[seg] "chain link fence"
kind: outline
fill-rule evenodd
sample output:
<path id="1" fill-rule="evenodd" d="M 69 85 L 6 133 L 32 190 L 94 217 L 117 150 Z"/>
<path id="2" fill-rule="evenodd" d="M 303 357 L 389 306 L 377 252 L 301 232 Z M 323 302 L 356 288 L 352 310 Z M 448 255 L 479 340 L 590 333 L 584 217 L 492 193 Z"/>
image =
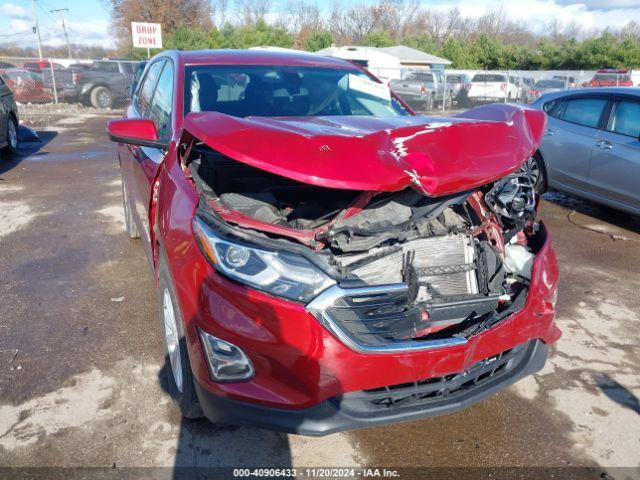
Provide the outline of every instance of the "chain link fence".
<path id="1" fill-rule="evenodd" d="M 21 112 L 21 117 L 26 119 L 46 115 L 71 109 L 88 108 L 106 110 L 123 108 L 130 98 L 132 82 L 144 65 L 134 61 L 93 59 L 75 60 L 48 58 L 42 59 L 34 58 L 0 57 L 0 76 L 11 89 Z M 586 85 L 600 73 L 593 71 L 554 70 L 550 71 L 525 71 L 515 70 L 486 72 L 478 70 L 447 69 L 442 71 L 416 68 L 393 68 L 370 68 L 371 72 L 386 83 L 413 107 L 420 111 L 438 113 L 467 108 L 471 105 L 468 95 L 472 81 L 477 74 L 501 75 L 504 81 L 500 95 L 487 98 L 491 101 L 503 101 L 529 103 L 542 93 L 538 87 L 540 81 L 554 80 L 561 83 L 562 88 L 574 88 Z M 640 84 L 640 79 L 631 74 L 610 75 L 608 86 L 625 85 Z"/>
<path id="2" fill-rule="evenodd" d="M 119 60 L 68 60 L 70 59 L 0 57 L 0 76 L 12 91 L 15 101 L 26 110 L 33 106 L 80 104 L 98 109 L 109 109 L 122 107 L 129 98 L 131 84 L 138 62 Z M 30 108 L 36 112 L 37 108 Z"/>

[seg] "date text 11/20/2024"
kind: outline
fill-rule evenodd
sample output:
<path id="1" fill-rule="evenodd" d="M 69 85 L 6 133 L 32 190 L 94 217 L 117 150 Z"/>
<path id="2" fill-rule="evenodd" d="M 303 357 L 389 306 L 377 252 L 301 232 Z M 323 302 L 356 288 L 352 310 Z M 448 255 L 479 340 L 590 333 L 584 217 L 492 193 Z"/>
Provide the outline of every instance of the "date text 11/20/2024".
<path id="1" fill-rule="evenodd" d="M 366 478 L 399 478 L 400 474 L 397 470 L 382 468 L 257 468 L 253 469 L 234 469 L 233 474 L 234 478 L 249 477 L 262 477 L 271 478 L 275 477 L 292 478 L 296 477 L 307 478 L 353 478 L 357 477 Z"/>

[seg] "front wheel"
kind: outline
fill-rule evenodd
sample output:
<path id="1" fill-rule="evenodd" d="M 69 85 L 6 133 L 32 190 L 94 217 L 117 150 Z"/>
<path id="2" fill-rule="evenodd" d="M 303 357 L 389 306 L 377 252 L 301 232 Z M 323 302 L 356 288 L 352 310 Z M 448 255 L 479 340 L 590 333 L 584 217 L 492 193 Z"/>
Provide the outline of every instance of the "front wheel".
<path id="1" fill-rule="evenodd" d="M 523 172 L 531 181 L 534 185 L 534 189 L 537 194 L 541 194 L 546 192 L 548 186 L 546 172 L 543 159 L 538 151 L 523 164 Z"/>
<path id="2" fill-rule="evenodd" d="M 103 86 L 99 86 L 94 88 L 91 92 L 90 97 L 91 105 L 96 108 L 112 108 L 114 100 L 112 92 L 107 88 Z"/>
<path id="3" fill-rule="evenodd" d="M 160 313 L 160 320 L 165 339 L 166 350 L 165 355 L 166 389 L 180 410 L 183 416 L 190 419 L 199 418 L 203 416 L 195 389 L 195 380 L 192 373 L 183 327 L 183 321 L 172 280 L 165 257 L 160 255 L 158 270 L 159 277 L 157 294 Z"/>
<path id="4" fill-rule="evenodd" d="M 18 129 L 18 125 L 16 119 L 11 114 L 7 120 L 6 139 L 7 145 L 2 149 L 2 153 L 5 153 L 9 155 L 17 155 L 19 146 Z"/>

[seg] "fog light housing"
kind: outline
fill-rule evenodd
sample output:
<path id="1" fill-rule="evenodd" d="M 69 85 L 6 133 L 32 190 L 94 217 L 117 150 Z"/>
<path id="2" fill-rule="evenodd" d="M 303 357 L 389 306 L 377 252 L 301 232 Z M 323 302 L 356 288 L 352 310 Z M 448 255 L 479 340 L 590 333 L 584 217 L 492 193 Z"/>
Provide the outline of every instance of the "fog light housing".
<path id="1" fill-rule="evenodd" d="M 252 363 L 246 354 L 238 347 L 203 331 L 202 329 L 197 329 L 205 352 L 205 356 L 212 379 L 218 382 L 243 381 L 251 379 L 255 373 Z"/>

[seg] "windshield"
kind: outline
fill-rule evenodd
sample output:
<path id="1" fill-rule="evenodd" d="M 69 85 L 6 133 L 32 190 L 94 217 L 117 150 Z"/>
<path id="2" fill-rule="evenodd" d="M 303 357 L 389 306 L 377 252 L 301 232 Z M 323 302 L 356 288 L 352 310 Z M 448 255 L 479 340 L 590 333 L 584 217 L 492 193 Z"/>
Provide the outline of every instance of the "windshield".
<path id="1" fill-rule="evenodd" d="M 477 74 L 473 77 L 472 82 L 506 82 L 506 77 L 505 75 L 495 74 Z"/>
<path id="2" fill-rule="evenodd" d="M 186 68 L 184 100 L 185 112 L 215 111 L 238 117 L 255 116 L 309 116 L 332 115 L 400 116 L 410 114 L 392 96 L 388 86 L 374 81 L 361 71 L 354 69 L 335 69 L 311 67 L 268 66 L 250 65 L 229 65 L 225 66 L 192 66 Z"/>
<path id="3" fill-rule="evenodd" d="M 563 89 L 565 85 L 564 86 L 564 81 L 560 80 L 540 80 L 542 81 L 538 81 L 535 85 L 536 88 L 556 88 Z"/>
<path id="4" fill-rule="evenodd" d="M 594 76 L 594 80 L 601 81 L 629 81 L 630 79 L 629 75 L 623 74 L 597 74 Z"/>

